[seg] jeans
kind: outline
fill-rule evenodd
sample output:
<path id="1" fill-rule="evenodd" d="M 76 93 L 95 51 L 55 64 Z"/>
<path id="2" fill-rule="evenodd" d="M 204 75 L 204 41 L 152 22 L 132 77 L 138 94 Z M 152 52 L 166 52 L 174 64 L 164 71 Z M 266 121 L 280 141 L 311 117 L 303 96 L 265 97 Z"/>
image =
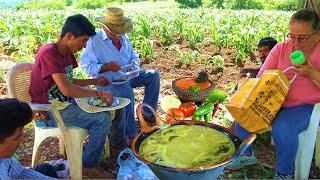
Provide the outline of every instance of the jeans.
<path id="1" fill-rule="evenodd" d="M 89 135 L 89 139 L 83 153 L 83 165 L 85 168 L 89 168 L 97 166 L 99 162 L 100 157 L 103 151 L 105 142 L 108 136 L 110 127 L 112 122 L 112 126 L 110 134 L 110 145 L 119 146 L 125 143 L 125 130 L 126 116 L 125 109 L 120 109 L 116 111 L 116 116 L 114 120 L 111 120 L 111 116 L 109 112 L 90 113 L 84 112 L 78 105 L 72 104 L 65 109 L 59 111 L 64 122 L 66 126 L 73 126 L 82 128 L 87 130 Z M 50 120 L 46 121 L 46 126 L 56 127 L 57 125 L 53 119 L 52 114 L 49 114 Z"/>
<path id="2" fill-rule="evenodd" d="M 287 175 L 290 174 L 294 174 L 295 168 L 295 159 L 299 144 L 298 135 L 302 132 L 308 128 L 311 116 L 313 109 L 313 105 L 304 104 L 298 106 L 287 108 L 281 108 L 273 122 L 271 131 L 273 139 L 275 144 L 276 154 L 276 171 L 281 174 Z M 251 134 L 238 124 L 236 122 L 235 129 L 236 133 L 242 141 Z M 244 153 L 248 155 L 252 153 L 252 146 Z"/>
<path id="3" fill-rule="evenodd" d="M 135 96 L 133 88 L 145 86 L 145 90 L 143 102 L 148 104 L 152 106 L 156 111 L 158 104 L 158 100 L 160 88 L 160 76 L 158 71 L 154 70 L 143 70 L 143 69 L 139 71 L 139 76 L 132 79 L 128 82 L 124 84 L 118 85 L 110 85 L 105 87 L 97 86 L 97 90 L 103 90 L 112 92 L 113 96 L 122 97 L 130 99 L 130 104 L 126 108 L 127 117 L 126 128 L 126 137 L 134 137 L 137 133 L 137 127 L 135 122 L 134 111 L 135 103 L 134 105 L 135 100 Z M 151 111 L 146 111 L 146 115 L 152 116 Z"/>

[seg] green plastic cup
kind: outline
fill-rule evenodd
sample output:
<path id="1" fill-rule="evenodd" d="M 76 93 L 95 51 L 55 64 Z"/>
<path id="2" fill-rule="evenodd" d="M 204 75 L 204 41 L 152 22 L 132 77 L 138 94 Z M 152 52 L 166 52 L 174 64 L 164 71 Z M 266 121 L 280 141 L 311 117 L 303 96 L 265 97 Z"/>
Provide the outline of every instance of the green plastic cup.
<path id="1" fill-rule="evenodd" d="M 290 56 L 291 61 L 295 64 L 298 65 L 304 64 L 305 62 L 305 58 L 303 52 L 299 50 L 295 50 L 297 51 L 292 52 Z"/>

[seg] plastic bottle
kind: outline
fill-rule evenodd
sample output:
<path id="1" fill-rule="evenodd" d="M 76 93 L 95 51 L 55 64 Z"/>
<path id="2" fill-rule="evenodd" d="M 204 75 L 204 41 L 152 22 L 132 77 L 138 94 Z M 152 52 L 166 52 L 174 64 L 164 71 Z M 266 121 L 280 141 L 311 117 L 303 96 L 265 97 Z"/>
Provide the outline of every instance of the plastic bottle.
<path id="1" fill-rule="evenodd" d="M 297 50 L 295 51 L 290 54 L 290 58 L 292 62 L 296 65 L 300 65 L 305 64 L 305 57 L 303 52 L 299 50 Z"/>

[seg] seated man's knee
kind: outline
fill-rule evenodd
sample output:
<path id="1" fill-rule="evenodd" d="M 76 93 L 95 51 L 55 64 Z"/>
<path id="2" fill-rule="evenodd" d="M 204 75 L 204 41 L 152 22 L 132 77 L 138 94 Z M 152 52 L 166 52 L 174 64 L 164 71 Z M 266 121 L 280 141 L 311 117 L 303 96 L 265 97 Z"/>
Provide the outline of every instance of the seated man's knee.
<path id="1" fill-rule="evenodd" d="M 108 112 L 100 112 L 98 113 L 97 113 L 93 115 L 97 122 L 98 120 L 99 122 L 99 123 L 102 127 L 106 127 L 111 124 L 112 118 L 110 113 Z"/>
<path id="2" fill-rule="evenodd" d="M 159 80 L 160 78 L 160 74 L 158 70 L 152 70 L 152 74 L 155 79 Z"/>

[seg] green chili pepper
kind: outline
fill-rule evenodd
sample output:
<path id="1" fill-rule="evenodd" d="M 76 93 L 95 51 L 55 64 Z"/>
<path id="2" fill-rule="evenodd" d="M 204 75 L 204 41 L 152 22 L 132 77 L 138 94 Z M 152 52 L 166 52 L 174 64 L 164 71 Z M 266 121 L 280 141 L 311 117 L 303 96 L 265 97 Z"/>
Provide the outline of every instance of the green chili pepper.
<path id="1" fill-rule="evenodd" d="M 203 117 L 204 116 L 199 116 L 193 115 L 192 120 L 197 121 L 201 121 Z"/>
<path id="2" fill-rule="evenodd" d="M 199 86 L 195 85 L 196 86 L 190 86 L 188 89 L 188 91 L 192 93 L 197 93 L 201 91 L 199 90 L 201 90 Z"/>
<path id="3" fill-rule="evenodd" d="M 210 103 L 207 103 L 203 106 L 199 108 L 195 111 L 194 115 L 199 116 L 203 116 L 211 112 L 212 112 L 214 107 L 213 108 L 213 103 L 209 102 Z"/>
<path id="4" fill-rule="evenodd" d="M 210 113 L 204 115 L 204 118 L 205 122 L 210 122 L 212 119 L 212 112 L 213 114 L 212 110 Z"/>
<path id="5" fill-rule="evenodd" d="M 208 96 L 208 101 L 214 103 L 217 101 L 219 101 L 219 103 L 223 103 L 226 99 L 228 95 L 224 91 L 217 89 L 215 89 L 211 91 Z"/>

